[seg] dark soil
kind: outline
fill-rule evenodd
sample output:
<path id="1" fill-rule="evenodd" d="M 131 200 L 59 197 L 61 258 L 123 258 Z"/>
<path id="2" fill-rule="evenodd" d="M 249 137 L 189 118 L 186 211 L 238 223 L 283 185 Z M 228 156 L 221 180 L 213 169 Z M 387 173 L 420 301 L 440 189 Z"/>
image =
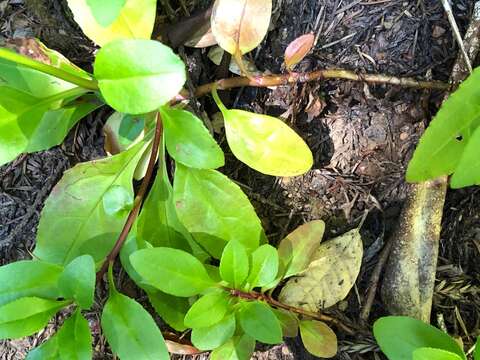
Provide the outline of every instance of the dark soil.
<path id="1" fill-rule="evenodd" d="M 368 324 L 361 323 L 359 316 L 370 284 L 370 277 L 384 243 L 394 227 L 406 195 L 404 173 L 411 154 L 431 115 L 435 113 L 444 94 L 389 86 L 377 86 L 341 81 L 329 81 L 268 89 L 244 88 L 223 94 L 234 107 L 281 116 L 307 140 L 315 155 L 315 168 L 304 176 L 293 178 L 266 177 L 242 165 L 227 153 L 227 164 L 223 171 L 238 182 L 253 202 L 273 244 L 303 222 L 321 218 L 327 223 L 329 237 L 355 227 L 367 211 L 368 215 L 362 230 L 365 253 L 361 272 L 355 288 L 345 300 L 328 311 L 361 329 L 354 338 L 338 331 L 340 350 L 336 359 L 381 359 L 369 329 L 374 320 L 385 313 L 380 297 L 376 298 Z M 447 80 L 458 51 L 439 0 L 400 1 L 388 0 L 277 0 L 274 7 L 273 24 L 267 38 L 252 55 L 259 70 L 274 73 L 282 72 L 283 51 L 290 41 L 307 32 L 313 32 L 319 37 L 315 49 L 298 67 L 302 71 L 332 67 L 350 69 L 356 71 Z M 28 257 L 34 245 L 36 225 L 43 202 L 63 171 L 78 162 L 103 156 L 101 128 L 107 112 L 103 110 L 84 120 L 72 132 L 62 146 L 40 153 L 24 156 L 0 168 L 0 265 Z M 480 264 L 477 260 L 480 254 L 480 192 L 474 188 L 449 192 L 445 209 L 432 322 L 445 325 L 449 332 L 462 338 L 470 346 L 478 334 L 480 318 Z M 63 2 L 43 0 L 0 0 L 0 37 L 38 36 L 50 47 L 60 51 L 76 63 L 88 69 L 94 49 L 73 22 Z M 193 85 L 211 82 L 217 69 L 204 50 L 181 48 L 187 59 Z M 48 337 L 49 331 L 25 340 L 0 343 L 0 359 L 22 359 L 26 351 Z M 312 357 L 304 353 L 297 339 L 283 346 L 256 352 L 257 359 L 308 359 Z M 456 0 L 453 5 L 457 21 L 463 30 L 468 23 L 473 0 Z M 96 358 L 111 358 L 102 338 L 96 335 Z M 216 110 L 209 98 L 203 98 L 196 104 L 212 118 Z M 208 7 L 208 1 L 187 3 L 193 11 Z M 91 315 L 93 329 L 98 333 L 98 313 Z M 160 14 L 163 20 L 184 14 L 179 10 L 172 14 Z M 176 11 L 177 2 L 170 2 Z"/>

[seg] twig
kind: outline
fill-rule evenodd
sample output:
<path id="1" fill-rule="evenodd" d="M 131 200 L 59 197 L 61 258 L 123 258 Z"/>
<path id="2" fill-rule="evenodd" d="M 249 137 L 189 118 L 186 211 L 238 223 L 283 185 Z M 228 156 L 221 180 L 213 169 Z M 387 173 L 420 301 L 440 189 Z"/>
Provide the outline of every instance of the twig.
<path id="1" fill-rule="evenodd" d="M 110 263 L 114 262 L 120 251 L 137 217 L 143 200 L 145 196 L 152 177 L 163 130 L 162 121 L 159 113 L 156 114 L 156 125 L 154 138 L 150 157 L 146 173 L 142 182 L 139 190 L 135 198 L 134 205 L 128 216 L 124 226 L 113 248 L 106 258 L 101 268 L 97 273 L 97 282 L 102 279 Z"/>

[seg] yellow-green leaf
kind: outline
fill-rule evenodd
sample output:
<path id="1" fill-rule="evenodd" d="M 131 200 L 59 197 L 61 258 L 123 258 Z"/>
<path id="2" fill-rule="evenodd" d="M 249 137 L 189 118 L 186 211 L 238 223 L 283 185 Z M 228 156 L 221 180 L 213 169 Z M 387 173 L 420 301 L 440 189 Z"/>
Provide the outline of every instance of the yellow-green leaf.
<path id="1" fill-rule="evenodd" d="M 332 329 L 322 322 L 313 320 L 306 321 L 305 320 L 300 322 L 300 330 L 302 341 L 307 351 L 313 355 L 323 358 L 330 358 L 335 356 L 337 352 L 337 339 L 335 334 Z"/>

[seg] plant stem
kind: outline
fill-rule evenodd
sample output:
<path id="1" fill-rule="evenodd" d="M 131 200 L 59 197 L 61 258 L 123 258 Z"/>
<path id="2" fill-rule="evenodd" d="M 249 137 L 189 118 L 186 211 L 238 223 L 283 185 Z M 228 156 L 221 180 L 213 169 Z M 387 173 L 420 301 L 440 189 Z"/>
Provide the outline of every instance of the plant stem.
<path id="1" fill-rule="evenodd" d="M 106 258 L 101 268 L 97 273 L 97 282 L 100 281 L 108 268 L 109 264 L 114 262 L 127 238 L 128 235 L 139 213 L 141 205 L 148 189 L 153 173 L 159 148 L 163 130 L 162 120 L 159 113 L 157 111 L 155 133 L 148 165 L 147 170 L 134 201 L 134 207 L 130 212 L 123 228 L 113 248 Z"/>
<path id="2" fill-rule="evenodd" d="M 355 332 L 347 326 L 340 322 L 339 320 L 327 315 L 319 313 L 315 313 L 299 308 L 282 303 L 277 300 L 273 299 L 270 295 L 260 293 L 252 291 L 250 292 L 245 292 L 235 289 L 225 288 L 231 295 L 237 297 L 248 300 L 257 300 L 264 301 L 273 306 L 282 309 L 314 319 L 320 321 L 329 322 L 334 324 L 352 336 Z"/>
<path id="3" fill-rule="evenodd" d="M 0 48 L 0 58 L 11 61 L 24 66 L 58 78 L 74 84 L 86 89 L 93 90 L 98 90 L 98 83 L 94 80 L 88 79 L 78 76 L 59 68 L 37 61 L 25 56 L 19 54 L 11 50 L 4 48 Z"/>
<path id="4" fill-rule="evenodd" d="M 324 70 L 319 70 L 307 73 L 297 73 L 293 72 L 285 74 L 281 74 L 261 76 L 255 76 L 250 79 L 247 77 L 235 77 L 219 80 L 215 82 L 203 85 L 198 87 L 195 93 L 195 97 L 200 97 L 210 93 L 215 86 L 219 90 L 224 90 L 244 86 L 263 87 L 277 86 L 298 83 L 302 83 L 327 79 L 342 79 L 375 84 L 385 84 L 424 89 L 449 90 L 449 84 L 438 81 L 421 81 L 411 78 L 401 78 L 387 75 L 377 74 L 358 74 L 352 71 L 339 69 L 326 69 Z M 188 99 L 188 93 L 182 92 L 173 99 L 172 102 L 177 102 Z"/>

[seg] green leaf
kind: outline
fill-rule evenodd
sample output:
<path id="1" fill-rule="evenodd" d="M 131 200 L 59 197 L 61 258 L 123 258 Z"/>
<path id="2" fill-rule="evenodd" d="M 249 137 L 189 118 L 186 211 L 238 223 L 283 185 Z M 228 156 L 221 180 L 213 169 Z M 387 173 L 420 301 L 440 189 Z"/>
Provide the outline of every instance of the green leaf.
<path id="1" fill-rule="evenodd" d="M 223 251 L 220 264 L 220 272 L 221 278 L 236 289 L 239 289 L 246 279 L 249 272 L 249 260 L 247 252 L 243 244 L 235 240 L 233 240 L 228 242 Z"/>
<path id="2" fill-rule="evenodd" d="M 240 242 L 250 251 L 258 247 L 263 231 L 260 221 L 248 199 L 238 186 L 218 171 L 193 169 L 178 164 L 174 181 L 174 200 L 179 219 L 194 236 L 197 241 L 216 258 L 220 258 L 224 247 L 229 240 L 236 240 Z M 205 235 L 211 236 L 209 240 Z"/>
<path id="3" fill-rule="evenodd" d="M 149 313 L 138 303 L 132 299 L 113 290 L 105 306 L 102 314 L 101 323 L 103 331 L 113 351 L 123 360 L 151 359 L 154 360 L 169 359 L 169 357 L 163 337 L 155 322 Z"/>
<path id="4" fill-rule="evenodd" d="M 0 165 L 7 163 L 23 152 L 33 152 L 47 149 L 61 143 L 72 127 L 82 118 L 102 104 L 90 96 L 75 100 L 85 93 L 85 89 L 75 88 L 44 98 L 39 98 L 6 86 L 0 86 Z"/>
<path id="5" fill-rule="evenodd" d="M 61 296 L 60 291 L 57 286 L 59 277 L 62 271 L 62 267 L 41 261 L 33 260 L 24 260 L 5 265 L 0 267 L 0 306 L 22 297 L 41 297 L 53 300 Z"/>
<path id="6" fill-rule="evenodd" d="M 462 358 L 457 355 L 457 354 L 440 349 L 424 347 L 417 349 L 413 352 L 413 360 L 461 360 Z"/>
<path id="7" fill-rule="evenodd" d="M 93 258 L 89 255 L 84 255 L 79 257 L 78 257 L 68 264 L 65 268 L 59 279 L 59 288 L 61 289 L 63 297 L 70 299 L 74 299 L 79 306 L 83 309 L 88 309 L 93 305 L 95 286 L 95 281 L 96 277 L 95 270 L 95 264 Z"/>
<path id="8" fill-rule="evenodd" d="M 185 67 L 182 61 L 171 49 L 157 41 L 149 40 L 116 40 L 105 45 L 97 54 L 94 65 L 94 74 L 97 80 L 101 92 L 107 103 L 116 110 L 124 113 L 135 114 L 141 114 L 153 111 L 165 104 L 180 91 L 186 79 Z"/>
<path id="9" fill-rule="evenodd" d="M 314 220 L 300 226 L 284 238 L 280 243 L 278 247 L 279 260 L 288 265 L 284 276 L 285 278 L 299 273 L 305 270 L 308 266 L 314 253 L 318 249 L 324 233 L 325 227 L 325 223 L 321 220 Z"/>
<path id="10" fill-rule="evenodd" d="M 122 216 L 128 215 L 128 213 L 133 207 L 134 200 L 130 190 L 118 185 L 114 185 L 107 190 L 102 199 L 103 204 L 103 208 L 107 216 Z"/>
<path id="11" fill-rule="evenodd" d="M 272 309 L 275 315 L 280 323 L 282 329 L 282 333 L 284 337 L 295 337 L 298 335 L 299 321 L 298 317 L 294 313 L 280 309 Z"/>
<path id="12" fill-rule="evenodd" d="M 478 339 L 477 337 L 477 341 L 476 343 L 474 352 L 473 356 L 474 360 L 480 360 L 480 336 Z"/>
<path id="13" fill-rule="evenodd" d="M 181 332 L 187 329 L 184 323 L 185 316 L 188 311 L 190 306 L 188 298 L 173 296 L 156 290 L 154 291 L 147 291 L 148 298 L 155 310 L 166 323 L 174 329 Z"/>
<path id="14" fill-rule="evenodd" d="M 389 316 L 378 319 L 374 324 L 373 333 L 381 349 L 390 360 L 397 360 L 410 359 L 414 351 L 419 348 L 426 347 L 436 348 L 448 351 L 457 354 L 464 360 L 466 359 L 462 349 L 461 349 L 456 341 L 447 334 L 436 328 L 419 320 L 407 317 L 399 316 Z"/>
<path id="15" fill-rule="evenodd" d="M 247 283 L 250 290 L 255 287 L 261 287 L 274 281 L 277 275 L 279 266 L 278 254 L 276 249 L 272 246 L 268 244 L 264 244 L 257 249 L 252 253 L 252 263 L 250 273 L 247 279 Z"/>
<path id="16" fill-rule="evenodd" d="M 69 301 L 57 301 L 44 299 L 36 297 L 24 297 L 6 304 L 0 307 L 0 339 L 15 339 L 31 335 L 36 332 L 45 327 L 49 321 L 58 310 L 69 304 Z"/>
<path id="17" fill-rule="evenodd" d="M 232 152 L 238 159 L 250 167 L 264 174 L 276 176 L 295 176 L 303 174 L 313 166 L 313 156 L 308 146 L 300 136 L 281 120 L 270 116 L 253 113 L 241 110 L 228 110 L 221 102 L 215 91 L 214 98 L 222 113 L 224 118 L 227 141 Z"/>
<path id="18" fill-rule="evenodd" d="M 452 188 L 456 189 L 468 186 L 480 184 L 480 163 L 478 155 L 478 150 L 480 143 L 480 126 L 473 133 L 468 141 L 460 158 L 459 162 L 451 179 L 450 184 Z"/>
<path id="19" fill-rule="evenodd" d="M 53 336 L 39 346 L 30 351 L 25 359 L 26 360 L 59 360 L 60 358 L 59 351 L 58 336 Z"/>
<path id="20" fill-rule="evenodd" d="M 65 359 L 88 360 L 92 359 L 92 338 L 88 322 L 82 315 L 79 309 L 77 309 L 73 316 L 66 321 L 57 333 L 60 359 Z"/>
<path id="21" fill-rule="evenodd" d="M 209 277 L 203 265 L 198 259 L 186 252 L 180 250 L 161 247 L 156 248 L 139 250 L 130 256 L 130 260 L 133 267 L 149 284 L 168 294 L 183 297 L 188 297 L 196 295 L 215 284 Z"/>
<path id="22" fill-rule="evenodd" d="M 172 157 L 177 161 L 189 167 L 204 169 L 214 169 L 223 166 L 225 162 L 223 152 L 200 119 L 190 112 L 183 110 L 165 107 L 160 109 L 164 127 L 167 150 Z"/>
<path id="23" fill-rule="evenodd" d="M 192 329 L 191 340 L 194 346 L 201 350 L 211 350 L 216 348 L 220 346 L 229 340 L 234 334 L 236 325 L 235 317 L 233 314 L 226 317 L 219 322 L 213 325 L 208 327 L 204 327 L 196 328 Z"/>
<path id="24" fill-rule="evenodd" d="M 105 213 L 102 200 L 106 193 L 114 186 L 121 186 L 128 190 L 133 197 L 132 179 L 138 160 L 141 156 L 146 145 L 142 142 L 127 151 L 112 157 L 80 164 L 65 172 L 63 177 L 53 190 L 46 202 L 41 215 L 37 236 L 37 243 L 34 253 L 40 259 L 55 263 L 66 264 L 78 256 L 85 254 L 91 255 L 96 262 L 102 260 L 110 251 L 124 224 L 126 216 L 109 216 Z"/>
<path id="25" fill-rule="evenodd" d="M 249 336 L 245 334 L 234 337 L 221 346 L 213 350 L 210 356 L 209 360 L 250 360 L 254 352 L 255 346 L 255 340 Z"/>
<path id="26" fill-rule="evenodd" d="M 261 342 L 269 344 L 279 344 L 282 340 L 282 331 L 280 323 L 270 307 L 266 304 L 258 301 L 250 302 L 243 303 L 238 314 L 238 319 L 243 330 L 251 337 Z"/>
<path id="27" fill-rule="evenodd" d="M 105 145 L 104 147 L 107 152 L 113 155 L 117 154 L 128 149 L 136 144 L 144 138 L 145 132 L 144 130 L 148 121 L 152 121 L 152 113 L 133 116 L 135 115 L 125 114 L 118 112 L 114 112 L 107 120 L 103 129 L 105 136 Z"/>
<path id="28" fill-rule="evenodd" d="M 408 167 L 406 177 L 408 182 L 419 182 L 435 178 L 439 176 L 452 174 L 458 165 L 462 154 L 470 140 L 472 134 L 480 124 L 480 88 L 478 84 L 480 80 L 480 70 L 478 67 L 444 103 L 422 136 Z"/>
<path id="29" fill-rule="evenodd" d="M 95 0 L 67 0 L 75 20 L 79 25 L 85 34 L 96 43 L 101 46 L 117 39 L 150 39 L 152 34 L 153 29 L 156 16 L 156 0 L 126 0 L 120 11 L 109 25 L 101 26 L 111 19 L 118 10 L 120 0 L 107 0 L 110 2 L 115 1 L 116 5 L 108 7 L 115 12 L 108 14 L 104 14 L 100 23 L 94 15 L 94 12 L 90 5 Z M 97 0 L 98 5 L 95 10 L 104 4 L 106 0 Z M 98 17 L 98 11 L 96 13 Z"/>
<path id="30" fill-rule="evenodd" d="M 92 14 L 98 23 L 103 27 L 107 27 L 113 23 L 118 17 L 122 9 L 125 4 L 126 0 L 87 0 L 87 3 L 91 10 Z"/>
<path id="31" fill-rule="evenodd" d="M 223 319 L 228 311 L 231 309 L 230 302 L 230 297 L 227 292 L 223 291 L 211 292 L 201 297 L 194 303 L 185 316 L 184 322 L 187 327 L 194 328 L 208 327 L 217 323 Z"/>
<path id="32" fill-rule="evenodd" d="M 323 358 L 330 358 L 335 356 L 337 352 L 337 338 L 332 329 L 322 322 L 313 320 L 304 320 L 300 322 L 300 330 L 302 341 L 307 351 L 313 355 Z"/>

